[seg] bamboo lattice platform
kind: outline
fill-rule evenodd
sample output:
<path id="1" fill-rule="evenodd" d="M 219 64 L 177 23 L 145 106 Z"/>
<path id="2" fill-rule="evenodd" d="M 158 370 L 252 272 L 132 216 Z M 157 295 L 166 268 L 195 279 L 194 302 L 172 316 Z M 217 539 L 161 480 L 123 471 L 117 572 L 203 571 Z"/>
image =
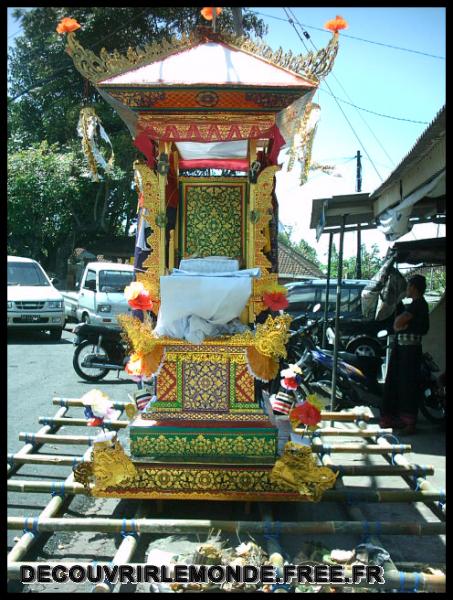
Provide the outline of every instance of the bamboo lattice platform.
<path id="1" fill-rule="evenodd" d="M 78 463 L 90 460 L 93 436 L 66 436 L 59 433 L 62 426 L 86 426 L 86 419 L 68 416 L 69 408 L 82 409 L 80 399 L 53 398 L 53 404 L 60 406 L 54 417 L 42 417 L 38 420 L 44 426 L 35 433 L 21 433 L 18 438 L 26 442 L 20 451 L 8 457 L 8 489 L 12 492 L 52 494 L 42 513 L 8 517 L 8 529 L 23 531 L 8 555 L 8 579 L 17 581 L 22 563 L 33 565 L 28 559 L 33 545 L 44 534 L 54 535 L 58 532 L 95 532 L 109 534 L 122 533 L 123 539 L 110 563 L 136 566 L 134 555 L 141 535 L 180 534 L 205 534 L 216 529 L 226 533 L 258 535 L 263 534 L 267 536 L 274 552 L 279 546 L 273 533 L 292 535 L 346 534 L 364 536 L 373 543 L 382 545 L 377 535 L 437 536 L 445 533 L 445 493 L 433 488 L 426 478 L 435 471 L 432 466 L 410 464 L 404 454 L 412 448 L 394 439 L 390 430 L 383 430 L 367 424 L 371 412 L 323 413 L 323 426 L 312 439 L 312 447 L 321 464 L 339 472 L 335 488 L 324 493 L 321 502 L 337 502 L 343 505 L 351 520 L 332 521 L 274 522 L 271 505 L 264 496 L 258 501 L 263 518 L 259 521 L 243 520 L 239 521 L 225 520 L 148 518 L 149 510 L 143 501 L 137 500 L 134 518 L 95 517 L 76 518 L 65 515 L 70 501 L 76 494 L 89 495 L 89 491 L 74 480 L 72 470 L 64 480 L 38 480 L 40 467 L 48 465 L 74 468 Z M 437 519 L 433 522 L 393 522 L 367 521 L 357 503 L 410 503 L 420 502 L 426 505 Z M 419 591 L 445 591 L 445 576 L 409 571 L 410 563 L 405 563 L 403 570 L 390 560 L 385 566 L 385 589 L 399 589 L 402 579 L 409 590 L 415 587 Z M 343 478 L 361 476 L 400 477 L 408 485 L 407 489 L 391 488 L 369 489 L 359 486 L 344 485 Z M 367 464 L 351 465 L 333 461 L 332 454 L 340 457 L 347 453 L 363 458 L 379 454 L 388 464 Z M 65 444 L 88 446 L 85 452 L 77 456 L 39 453 L 47 444 L 52 444 L 60 453 Z M 120 419 L 126 403 L 114 403 L 117 414 L 108 425 L 113 429 L 120 429 L 128 424 Z M 18 479 L 16 475 L 24 465 L 36 465 L 35 478 L 31 479 Z M 84 564 L 84 560 L 46 561 L 51 566 L 56 564 L 68 566 Z M 105 584 L 96 584 L 94 592 L 112 592 L 113 588 Z M 340 438 L 336 443 L 329 443 L 333 437 Z M 343 438 L 354 438 L 351 443 Z"/>

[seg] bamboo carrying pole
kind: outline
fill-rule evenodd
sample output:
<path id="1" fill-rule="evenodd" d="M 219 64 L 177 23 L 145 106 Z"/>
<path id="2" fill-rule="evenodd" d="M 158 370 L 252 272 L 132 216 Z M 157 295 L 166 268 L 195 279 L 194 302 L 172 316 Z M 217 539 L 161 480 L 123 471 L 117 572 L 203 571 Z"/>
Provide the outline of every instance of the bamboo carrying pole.
<path id="1" fill-rule="evenodd" d="M 12 549 L 8 555 L 8 560 L 13 562 L 19 560 L 24 557 L 26 553 L 36 540 L 38 536 L 37 532 L 32 530 L 24 533 Z M 40 515 L 42 519 L 53 517 L 58 513 L 64 501 L 64 497 L 59 495 L 54 495 Z M 64 482 L 65 487 L 65 491 L 67 494 L 66 486 L 69 487 L 74 484 L 74 474 L 71 472 Z M 88 448 L 83 457 L 84 460 L 90 460 L 91 448 Z M 34 520 L 31 527 L 35 529 L 35 522 Z M 49 491 L 53 492 L 56 488 L 53 488 Z M 13 483 L 11 480 L 7 483 Z"/>
<path id="2" fill-rule="evenodd" d="M 362 420 L 363 421 L 368 421 L 370 417 L 369 413 L 364 411 L 350 412 L 321 411 L 321 422 L 326 421 L 351 422 Z"/>
<path id="3" fill-rule="evenodd" d="M 345 490 L 327 490 L 324 494 L 322 500 L 330 502 L 346 502 L 353 501 L 374 503 L 379 502 L 429 502 L 442 500 L 443 494 L 438 492 L 406 490 L 371 490 L 358 487 L 345 487 Z M 13 480 L 8 482 L 8 490 L 20 492 L 46 493 L 51 492 L 63 482 Z M 87 493 L 82 484 L 75 483 L 65 484 L 65 489 L 68 494 L 85 494 Z M 334 469 L 339 469 L 334 464 Z M 165 493 L 161 496 L 165 499 Z M 252 501 L 256 501 L 253 497 Z"/>
<path id="4" fill-rule="evenodd" d="M 360 534 L 381 532 L 383 534 L 424 536 L 441 534 L 445 532 L 446 527 L 445 523 L 439 522 L 416 523 L 410 522 L 371 522 L 367 523 L 352 521 L 279 522 L 275 524 L 268 518 L 266 524 L 262 521 L 239 521 L 172 519 L 155 519 L 141 518 L 137 516 L 133 520 L 116 519 L 103 517 L 83 518 L 39 518 L 36 528 L 40 532 L 73 531 L 80 532 L 84 531 L 108 533 L 118 533 L 127 528 L 143 534 L 155 534 L 172 533 L 176 531 L 180 534 L 203 534 L 213 530 L 221 530 L 226 533 L 247 532 L 253 534 L 264 534 L 275 527 L 275 531 L 289 535 L 324 534 L 346 533 L 351 534 Z M 22 529 L 34 519 L 30 517 L 8 517 L 8 529 Z"/>
<path id="5" fill-rule="evenodd" d="M 364 437 L 368 438 L 372 435 L 390 434 L 392 433 L 392 429 L 380 429 L 376 431 L 370 430 L 356 429 L 346 429 L 328 428 L 315 430 L 318 437 L 319 435 L 332 437 L 336 436 L 341 437 Z M 295 428 L 294 432 L 301 435 L 305 433 L 305 428 Z"/>
<path id="6" fill-rule="evenodd" d="M 22 465 L 25 464 L 45 464 L 57 466 L 74 466 L 83 461 L 83 456 L 45 455 L 43 454 L 34 455 L 22 455 L 16 454 L 12 454 L 8 455 L 8 461 L 12 464 Z"/>
<path id="7" fill-rule="evenodd" d="M 386 582 L 382 584 L 368 584 L 365 582 L 360 582 L 360 587 L 368 587 L 372 589 L 400 589 L 402 581 L 404 583 L 404 590 L 409 591 L 413 590 L 417 584 L 418 591 L 445 592 L 446 578 L 444 574 L 440 575 L 433 575 L 424 573 L 402 572 L 396 569 L 387 571 L 384 576 Z M 57 566 L 69 569 L 77 565 L 86 568 L 94 563 L 83 561 L 76 561 L 53 561 L 45 563 L 51 570 Z M 7 575 L 8 579 L 19 580 L 21 575 L 21 567 L 25 563 L 21 562 L 8 562 Z M 134 569 L 140 567 L 144 569 L 147 563 L 128 563 L 128 565 Z M 27 561 L 27 565 L 36 570 L 43 563 Z M 98 561 L 95 566 L 103 567 L 106 566 L 110 567 L 110 563 L 106 561 Z M 351 572 L 346 569 L 345 576 L 351 576 Z"/>
<path id="8" fill-rule="evenodd" d="M 331 468 L 339 471 L 341 476 L 371 476 L 388 475 L 392 476 L 399 475 L 408 475 L 412 476 L 423 475 L 434 475 L 434 468 L 430 465 L 408 465 L 407 467 L 394 465 L 348 465 L 334 464 Z"/>
<path id="9" fill-rule="evenodd" d="M 69 436 L 57 434 L 37 434 L 21 432 L 18 439 L 27 441 L 31 440 L 40 444 L 51 443 L 74 445 L 91 445 L 93 442 L 96 436 Z"/>
<path id="10" fill-rule="evenodd" d="M 433 492 L 438 491 L 427 480 L 422 477 L 417 477 L 416 482 L 403 475 L 403 479 L 412 487 L 423 490 Z M 400 454 L 394 454 L 392 457 L 392 461 L 397 465 L 401 467 L 406 467 L 410 464 L 405 457 Z M 436 506 L 429 506 L 430 509 L 438 518 L 443 519 L 445 518 L 446 506 L 445 501 L 440 508 Z M 384 448 L 390 447 L 389 441 L 382 437 L 377 439 L 377 443 Z"/>
<path id="11" fill-rule="evenodd" d="M 123 535 L 123 539 L 112 561 L 112 566 L 126 564 L 132 559 L 137 547 L 140 534 L 139 533 L 135 525 L 135 519 L 140 520 L 146 513 L 144 501 L 141 501 L 135 513 L 135 518 L 129 521 L 129 527 L 128 524 L 128 520 L 122 520 L 122 526 L 120 530 Z M 94 589 L 94 593 L 109 593 L 113 591 L 113 586 L 107 581 L 97 583 Z M 128 529 L 130 529 L 130 533 L 127 534 Z M 80 519 L 83 521 L 86 519 Z"/>
<path id="12" fill-rule="evenodd" d="M 84 407 L 84 405 L 80 398 L 76 398 L 53 397 L 52 404 L 67 407 Z M 130 402 L 112 401 L 112 405 L 114 409 L 123 411 L 127 404 L 130 404 Z"/>
<path id="13" fill-rule="evenodd" d="M 346 513 L 353 519 L 358 522 L 366 522 L 365 516 L 359 507 L 351 504 L 351 502 L 346 502 L 345 509 Z M 329 466 L 332 468 L 335 466 L 330 456 L 325 454 L 321 454 L 320 457 L 322 464 Z M 341 476 L 336 480 L 336 486 L 341 490 L 345 490 L 346 488 Z M 381 546 L 380 540 L 375 536 L 371 536 L 367 534 L 369 541 L 378 546 Z M 390 557 L 383 565 L 396 570 L 396 567 Z M 322 447 L 322 441 L 321 439 L 315 440 L 314 446 Z"/>
<path id="14" fill-rule="evenodd" d="M 339 444 L 323 444 L 318 445 L 316 451 L 321 454 L 333 452 L 338 453 L 352 453 L 359 452 L 366 455 L 373 454 L 383 454 L 401 452 L 410 452 L 412 449 L 410 444 L 394 444 L 387 447 L 377 444 L 362 444 L 346 443 L 341 445 Z"/>
<path id="15" fill-rule="evenodd" d="M 43 444 L 31 443 L 27 443 L 14 455 L 14 459 L 19 459 L 22 457 L 28 456 L 33 451 L 39 448 Z M 11 464 L 7 464 L 7 476 L 8 478 L 18 471 L 20 468 L 21 464 L 16 460 Z M 48 434 L 53 431 L 55 431 L 56 427 L 50 425 L 46 425 L 39 430 L 36 435 L 44 435 Z M 67 407 L 62 407 L 55 413 L 55 418 L 60 418 L 64 416 L 67 411 Z"/>
<path id="16" fill-rule="evenodd" d="M 88 420 L 80 418 L 61 418 L 43 417 L 39 417 L 39 424 L 43 423 L 60 427 L 65 426 L 88 426 Z M 104 420 L 103 425 L 105 428 L 112 429 L 118 429 L 127 427 L 129 425 L 129 421 L 123 421 L 113 418 L 108 420 Z"/>
<path id="17" fill-rule="evenodd" d="M 87 494 L 87 492 L 82 484 L 74 482 L 69 483 L 66 481 L 39 481 L 17 480 L 9 480 L 6 488 L 10 491 L 28 493 L 51 493 L 58 489 L 63 489 L 66 494 Z"/>

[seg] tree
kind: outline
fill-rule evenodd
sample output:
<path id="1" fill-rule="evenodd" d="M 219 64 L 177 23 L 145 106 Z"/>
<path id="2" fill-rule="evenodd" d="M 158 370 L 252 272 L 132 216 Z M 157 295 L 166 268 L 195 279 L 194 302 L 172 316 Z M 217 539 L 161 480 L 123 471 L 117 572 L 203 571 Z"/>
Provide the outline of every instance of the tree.
<path id="1" fill-rule="evenodd" d="M 302 239 L 297 242 L 292 241 L 291 237 L 293 230 L 293 226 L 284 226 L 278 233 L 278 240 L 287 246 L 295 250 L 300 253 L 306 258 L 312 262 L 317 266 L 323 270 L 323 266 L 317 256 L 316 248 L 314 248 L 304 240 Z"/>
<path id="2" fill-rule="evenodd" d="M 362 279 L 371 279 L 379 270 L 382 265 L 383 257 L 380 256 L 380 251 L 377 244 L 373 244 L 369 253 L 364 244 L 361 244 L 361 261 Z M 349 258 L 343 258 L 343 278 L 347 279 L 348 278 L 352 279 L 356 278 L 356 273 L 357 257 L 354 256 Z M 331 276 L 336 278 L 338 271 L 338 253 L 334 243 L 332 246 L 331 269 Z"/>
<path id="3" fill-rule="evenodd" d="M 60 162 L 64 173 L 72 177 L 82 177 L 78 190 L 71 188 L 71 208 L 47 196 L 50 184 L 38 201 L 52 223 L 58 223 L 55 236 L 81 244 L 88 238 L 93 240 L 100 235 L 121 233 L 129 235 L 129 226 L 136 214 L 137 194 L 131 187 L 133 179 L 132 165 L 134 160 L 143 157 L 133 145 L 129 131 L 119 117 L 97 92 L 76 70 L 71 59 L 64 50 L 66 39 L 55 32 L 56 26 L 63 17 L 72 16 L 83 26 L 77 35 L 83 46 L 98 53 L 104 45 L 111 51 L 115 49 L 124 54 L 128 48 L 158 42 L 175 34 L 191 32 L 198 23 L 206 23 L 201 16 L 199 7 L 73 7 L 36 7 L 31 10 L 16 9 L 13 14 L 22 24 L 23 34 L 16 38 L 16 46 L 9 54 L 8 95 L 8 146 L 14 171 L 15 182 L 10 196 L 14 206 L 10 222 L 9 248 L 11 252 L 31 252 L 33 257 L 38 258 L 38 235 L 20 236 L 20 201 L 19 188 L 32 194 L 36 173 L 21 174 L 21 169 L 42 168 L 52 182 L 60 184 L 53 190 L 65 189 L 61 172 L 54 178 L 48 165 Z M 80 142 L 76 132 L 80 109 L 85 103 L 95 108 L 112 142 L 117 168 L 113 175 L 105 178 L 101 183 L 92 183 L 83 177 L 83 157 L 78 149 Z M 244 8 L 243 19 L 244 32 L 262 36 L 266 31 L 264 23 Z M 45 242 L 40 251 L 52 262 L 51 253 L 61 253 L 62 248 L 49 233 L 42 238 Z M 217 21 L 218 27 L 232 31 L 234 26 L 232 11 L 225 8 Z M 39 150 L 42 141 L 47 143 L 46 150 Z M 22 241 L 27 238 L 34 240 L 31 246 Z M 30 209 L 29 202 L 23 210 L 24 216 Z"/>

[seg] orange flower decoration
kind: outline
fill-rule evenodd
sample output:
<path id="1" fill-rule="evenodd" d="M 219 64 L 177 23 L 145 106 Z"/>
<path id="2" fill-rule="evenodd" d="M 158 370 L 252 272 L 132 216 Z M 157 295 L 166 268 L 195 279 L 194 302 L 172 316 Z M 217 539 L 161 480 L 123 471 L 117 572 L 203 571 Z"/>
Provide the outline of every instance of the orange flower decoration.
<path id="1" fill-rule="evenodd" d="M 291 422 L 297 424 L 301 423 L 307 426 L 311 426 L 312 427 L 317 425 L 321 419 L 321 413 L 319 409 L 306 400 L 303 404 L 297 406 L 291 410 L 289 417 Z"/>
<path id="2" fill-rule="evenodd" d="M 141 282 L 133 282 L 124 289 L 124 294 L 129 305 L 132 308 L 136 310 L 149 311 L 153 310 L 153 302 L 149 294 L 149 293 Z"/>
<path id="3" fill-rule="evenodd" d="M 263 301 L 266 306 L 270 309 L 275 311 L 279 310 L 283 310 L 288 307 L 289 303 L 287 299 L 285 293 L 276 291 L 278 292 L 268 292 L 263 294 Z"/>
<path id="4" fill-rule="evenodd" d="M 325 23 L 324 28 L 329 30 L 337 34 L 339 30 L 345 29 L 349 26 L 348 25 L 347 21 L 340 16 L 337 15 L 335 19 L 332 19 Z"/>
<path id="5" fill-rule="evenodd" d="M 66 17 L 61 20 L 56 29 L 57 33 L 62 34 L 71 32 L 75 31 L 81 27 L 80 25 L 75 19 Z"/>
<path id="6" fill-rule="evenodd" d="M 201 14 L 206 20 L 211 21 L 213 20 L 213 7 L 204 7 L 200 12 L 201 12 Z M 222 10 L 222 8 L 218 7 L 216 7 L 216 14 L 217 16 L 221 14 Z"/>
<path id="7" fill-rule="evenodd" d="M 130 357 L 129 361 L 125 368 L 126 373 L 133 377 L 140 378 L 146 378 L 150 377 L 153 373 L 152 362 L 150 362 L 148 354 L 142 355 L 138 353 L 133 353 Z"/>

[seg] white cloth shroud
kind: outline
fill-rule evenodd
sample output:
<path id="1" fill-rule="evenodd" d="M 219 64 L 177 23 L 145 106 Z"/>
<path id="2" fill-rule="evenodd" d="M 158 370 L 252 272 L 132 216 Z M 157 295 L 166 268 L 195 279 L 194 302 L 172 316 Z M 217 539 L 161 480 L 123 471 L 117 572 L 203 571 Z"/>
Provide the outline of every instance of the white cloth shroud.
<path id="1" fill-rule="evenodd" d="M 200 274 L 203 273 L 216 273 L 235 272 L 239 270 L 239 261 L 236 259 L 230 259 L 226 257 L 216 257 L 212 256 L 212 257 L 181 259 L 179 266 L 180 271 L 196 273 Z"/>
<path id="2" fill-rule="evenodd" d="M 205 274 L 199 275 L 178 273 L 170 276 L 161 276 L 160 281 L 160 292 L 161 304 L 154 333 L 159 336 L 166 336 L 178 339 L 185 339 L 194 344 L 201 344 L 205 338 L 228 332 L 225 326 L 239 317 L 248 302 L 252 289 L 251 273 L 247 276 L 232 276 L 233 274 L 227 273 L 216 276 Z M 238 324 L 233 324 L 232 332 L 241 330 Z"/>

